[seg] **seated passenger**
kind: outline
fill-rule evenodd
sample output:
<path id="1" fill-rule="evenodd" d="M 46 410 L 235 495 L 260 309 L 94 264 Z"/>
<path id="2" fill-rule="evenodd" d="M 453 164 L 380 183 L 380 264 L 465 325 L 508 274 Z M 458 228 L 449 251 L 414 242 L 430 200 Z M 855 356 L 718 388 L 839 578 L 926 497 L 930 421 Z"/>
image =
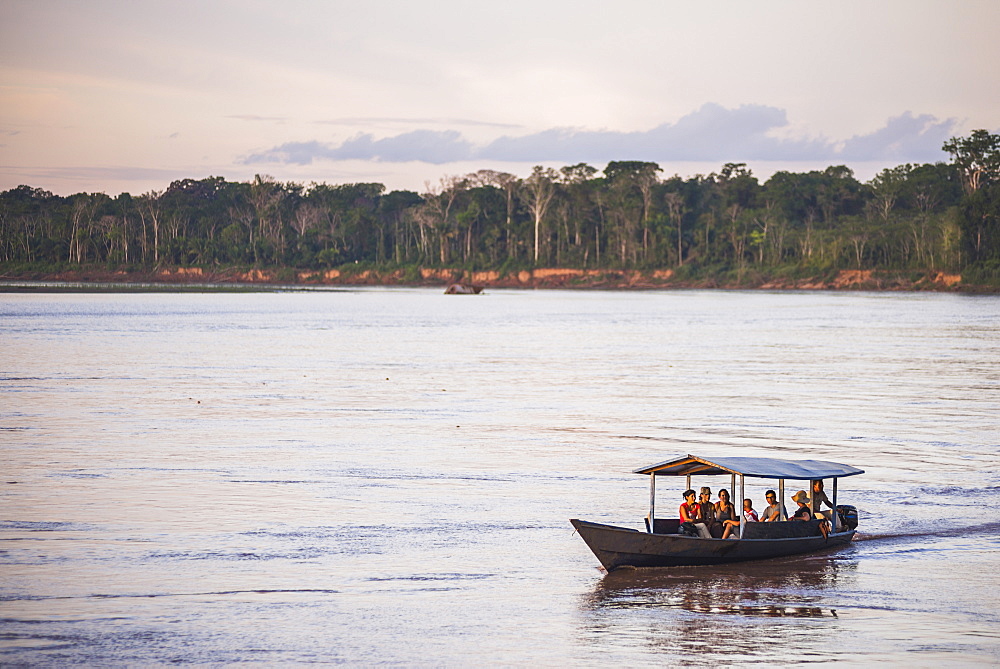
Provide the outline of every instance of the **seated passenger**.
<path id="1" fill-rule="evenodd" d="M 720 489 L 718 494 L 719 500 L 714 506 L 716 521 L 722 523 L 736 519 L 736 515 L 734 505 L 730 502 L 729 491 L 726 489 Z"/>
<path id="2" fill-rule="evenodd" d="M 760 522 L 771 522 L 780 521 L 787 518 L 787 512 L 783 504 L 778 504 L 775 490 L 767 490 L 765 495 L 768 506 L 761 512 Z"/>
<path id="3" fill-rule="evenodd" d="M 811 510 L 809 507 L 809 498 L 804 490 L 800 490 L 792 496 L 792 500 L 798 504 L 798 508 L 794 514 L 788 519 L 795 521 L 808 521 L 813 519 L 813 515 Z"/>
<path id="4" fill-rule="evenodd" d="M 692 523 L 701 538 L 711 539 L 711 535 L 704 522 L 700 522 L 700 511 L 698 503 L 695 501 L 696 493 L 692 488 L 683 493 L 684 502 L 679 506 L 679 513 L 680 523 Z"/>
<path id="5" fill-rule="evenodd" d="M 710 526 L 710 530 L 719 529 L 721 532 L 722 539 L 726 537 L 727 523 L 737 518 L 734 505 L 730 502 L 728 489 L 720 489 L 718 495 L 720 500 L 714 506 L 715 527 Z"/>
<path id="6" fill-rule="evenodd" d="M 798 510 L 788 519 L 791 521 L 809 521 L 815 518 L 809 506 L 809 498 L 804 490 L 799 490 L 792 498 L 798 505 Z M 822 518 L 819 524 L 819 528 L 824 537 L 827 538 L 829 530 L 829 522 Z"/>
<path id="7" fill-rule="evenodd" d="M 698 520 L 705 524 L 711 534 L 716 525 L 722 526 L 716 519 L 715 508 L 711 500 L 711 488 L 706 486 L 700 488 L 700 494 L 698 503 L 699 511 Z"/>
<path id="8" fill-rule="evenodd" d="M 758 522 L 758 516 L 752 505 L 752 500 L 748 498 L 743 501 L 743 517 L 746 522 Z M 736 519 L 724 521 L 725 529 L 722 538 L 727 539 L 733 532 L 737 531 L 741 521 Z"/>

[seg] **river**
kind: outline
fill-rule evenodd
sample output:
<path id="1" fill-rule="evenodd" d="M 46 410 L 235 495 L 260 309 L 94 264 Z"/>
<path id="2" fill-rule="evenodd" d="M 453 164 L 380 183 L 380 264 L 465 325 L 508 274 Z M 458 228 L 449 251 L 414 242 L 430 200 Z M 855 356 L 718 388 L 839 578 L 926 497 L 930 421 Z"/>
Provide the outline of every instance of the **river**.
<path id="1" fill-rule="evenodd" d="M 789 664 L 816 662 L 997 665 L 1000 653 L 1000 297 L 932 293 L 494 290 L 479 296 L 445 296 L 435 289 L 371 289 L 251 292 L 0 292 L 0 664 L 7 666 L 336 663 L 399 666 L 537 665 L 554 666 Z M 648 504 L 648 479 L 630 471 L 683 453 L 827 459 L 861 467 L 866 474 L 840 481 L 839 498 L 860 508 L 859 540 L 839 552 L 720 567 L 605 572 L 567 521 L 571 517 L 641 528 Z M 659 484 L 657 509 L 671 514 L 683 488 Z M 765 485 L 747 488 L 760 510 Z M 724 476 L 695 485 L 728 485 Z"/>

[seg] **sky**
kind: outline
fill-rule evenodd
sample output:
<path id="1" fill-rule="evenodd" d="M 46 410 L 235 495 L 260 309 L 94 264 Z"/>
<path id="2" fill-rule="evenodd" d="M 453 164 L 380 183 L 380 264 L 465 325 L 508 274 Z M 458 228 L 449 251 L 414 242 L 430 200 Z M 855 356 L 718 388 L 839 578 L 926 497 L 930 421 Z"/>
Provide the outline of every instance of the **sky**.
<path id="1" fill-rule="evenodd" d="M 762 181 L 778 170 L 807 171 L 845 163 L 863 180 L 898 164 L 947 161 L 942 142 L 980 128 L 1000 132 L 1000 1 L 984 0 L 609 1 L 507 0 L 502 3 L 447 0 L 279 0 L 0 0 L 0 191 L 25 184 L 63 195 L 79 192 L 138 193 L 166 189 L 173 180 L 221 176 L 236 182 L 261 174 L 299 183 L 381 182 L 391 189 L 427 190 L 445 177 L 489 168 L 527 177 L 534 165 L 557 167 L 585 162 L 601 169 L 611 160 L 657 161 L 666 176 L 716 173 L 726 162 L 744 162 Z"/>

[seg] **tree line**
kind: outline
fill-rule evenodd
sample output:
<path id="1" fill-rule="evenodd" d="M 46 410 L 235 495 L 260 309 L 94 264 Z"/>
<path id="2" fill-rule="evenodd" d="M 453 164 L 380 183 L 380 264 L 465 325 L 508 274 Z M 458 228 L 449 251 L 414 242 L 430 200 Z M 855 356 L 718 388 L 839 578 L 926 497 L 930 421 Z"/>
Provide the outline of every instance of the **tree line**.
<path id="1" fill-rule="evenodd" d="M 221 177 L 176 180 L 165 190 L 137 194 L 82 193 L 64 197 L 25 185 L 0 193 L 0 262 L 7 266 L 69 266 L 103 264 L 124 270 L 170 265 L 213 267 L 243 266 L 324 269 L 357 263 L 384 268 L 411 266 L 508 270 L 532 267 L 635 269 L 670 267 L 683 274 L 760 270 L 819 271 L 837 268 L 972 271 L 1000 281 L 1000 135 L 978 130 L 943 144 L 952 161 L 888 168 L 862 184 L 845 165 L 801 173 L 780 171 L 761 183 L 743 163 L 728 163 L 711 175 L 664 177 L 657 162 L 612 161 L 601 170 L 585 163 L 555 169 L 538 166 L 526 178 L 491 170 L 442 178 L 419 193 L 405 190 L 387 191 L 380 183 L 298 184 L 259 175 L 249 182 L 231 182 Z"/>

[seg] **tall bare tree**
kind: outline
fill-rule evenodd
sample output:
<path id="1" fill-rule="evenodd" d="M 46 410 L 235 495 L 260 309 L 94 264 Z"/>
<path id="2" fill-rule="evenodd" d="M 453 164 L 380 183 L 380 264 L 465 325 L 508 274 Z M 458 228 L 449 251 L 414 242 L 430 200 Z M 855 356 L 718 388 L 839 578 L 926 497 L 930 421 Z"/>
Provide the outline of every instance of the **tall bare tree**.
<path id="1" fill-rule="evenodd" d="M 138 209 L 143 226 L 145 240 L 145 232 L 147 221 L 153 226 L 153 247 L 154 263 L 159 263 L 159 235 L 160 223 L 162 216 L 162 199 L 163 191 L 159 191 L 151 190 L 137 198 L 138 204 Z"/>
<path id="2" fill-rule="evenodd" d="M 87 254 L 85 244 L 89 239 L 92 229 L 97 202 L 97 198 L 87 194 L 83 193 L 75 196 L 71 216 L 71 235 L 69 249 L 69 262 L 82 263 Z"/>
<path id="3" fill-rule="evenodd" d="M 679 192 L 668 192 L 665 196 L 665 202 L 667 206 L 670 218 L 674 221 L 677 231 L 677 249 L 678 267 L 683 266 L 683 230 L 684 198 Z"/>
<path id="4" fill-rule="evenodd" d="M 451 210 L 459 194 L 467 187 L 468 183 L 465 177 L 455 176 L 441 177 L 437 185 L 431 185 L 430 182 L 425 182 L 424 204 L 420 207 L 425 210 L 425 216 L 423 220 L 430 223 L 438 236 L 440 261 L 443 265 L 449 262 L 453 220 Z"/>
<path id="5" fill-rule="evenodd" d="M 525 198 L 532 214 L 534 226 L 534 242 L 533 259 L 536 264 L 539 258 L 540 242 L 540 227 L 555 193 L 555 182 L 557 174 L 554 169 L 535 166 L 531 174 L 523 183 Z"/>
<path id="6" fill-rule="evenodd" d="M 271 240 L 275 247 L 280 250 L 283 246 L 282 239 L 281 204 L 287 195 L 287 191 L 279 182 L 269 175 L 256 175 L 250 186 L 249 201 L 257 217 L 258 229 L 258 236 Z"/>

